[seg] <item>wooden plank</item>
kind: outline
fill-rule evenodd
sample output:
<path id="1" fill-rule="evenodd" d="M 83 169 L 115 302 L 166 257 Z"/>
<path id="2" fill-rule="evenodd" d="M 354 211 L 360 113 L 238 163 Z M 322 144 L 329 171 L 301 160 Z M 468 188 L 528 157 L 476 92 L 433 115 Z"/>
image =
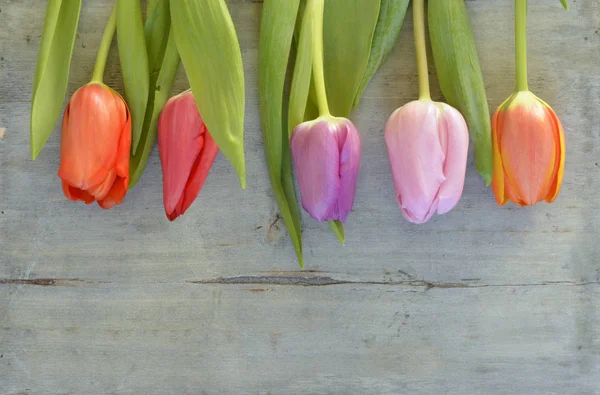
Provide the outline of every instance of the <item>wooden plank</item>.
<path id="1" fill-rule="evenodd" d="M 600 286 L 549 285 L 518 287 L 456 288 L 431 288 L 357 284 L 313 286 L 158 284 L 133 287 L 81 283 L 0 288 L 6 320 L 0 325 L 3 381 L 1 393 L 128 394 L 150 393 L 161 394 L 203 393 L 302 394 L 422 394 L 461 393 L 478 394 L 598 394 L 600 371 L 600 340 L 597 334 L 600 318 L 597 306 Z"/>
<path id="2" fill-rule="evenodd" d="M 363 136 L 363 157 L 355 208 L 346 227 L 347 247 L 338 246 L 328 227 L 303 216 L 307 272 L 298 272 L 293 249 L 278 215 L 266 172 L 259 121 L 256 67 L 261 3 L 253 0 L 228 1 L 240 37 L 247 85 L 246 142 L 248 190 L 240 192 L 233 170 L 220 155 L 199 198 L 185 217 L 170 225 L 163 215 L 160 164 L 154 153 L 145 175 L 121 206 L 109 211 L 70 203 L 62 196 L 58 175 L 60 134 L 58 128 L 36 162 L 29 161 L 28 132 L 31 86 L 45 9 L 38 0 L 0 1 L 0 128 L 7 128 L 0 142 L 0 393 L 367 393 L 447 393 L 600 394 L 599 302 L 600 258 L 600 6 L 596 0 L 572 1 L 566 14 L 556 0 L 530 1 L 529 40 L 530 88 L 554 107 L 566 128 L 567 154 L 564 188 L 556 202 L 520 210 L 510 205 L 500 209 L 470 163 L 463 198 L 455 210 L 420 227 L 404 222 L 395 201 L 382 129 L 391 111 L 418 96 L 411 20 L 408 16 L 393 54 L 369 86 L 354 119 Z M 477 41 L 492 110 L 510 94 L 513 85 L 512 2 L 483 0 L 467 2 Z M 87 1 L 84 5 L 73 62 L 70 94 L 88 81 L 111 2 Z M 122 92 L 117 53 L 112 51 L 105 81 Z M 174 91 L 188 89 L 182 69 Z M 442 99 L 433 74 L 433 98 Z"/>

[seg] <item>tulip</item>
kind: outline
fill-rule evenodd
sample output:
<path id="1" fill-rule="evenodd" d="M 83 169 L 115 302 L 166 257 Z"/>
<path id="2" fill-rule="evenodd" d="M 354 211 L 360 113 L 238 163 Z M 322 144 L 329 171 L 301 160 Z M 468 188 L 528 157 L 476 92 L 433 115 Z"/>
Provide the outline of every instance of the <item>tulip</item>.
<path id="1" fill-rule="evenodd" d="M 163 196 L 164 206 L 167 217 L 171 221 L 184 214 L 199 194 L 219 150 L 217 145 L 208 131 L 198 110 L 192 93 L 188 91 L 172 98 L 165 105 L 160 116 L 158 128 L 158 143 L 163 175 Z"/>
<path id="2" fill-rule="evenodd" d="M 563 130 L 560 121 L 552 109 L 544 102 L 529 91 L 522 91 L 513 95 L 498 108 L 492 119 L 493 143 L 495 163 L 492 186 L 498 205 L 504 205 L 509 199 L 520 206 L 528 206 L 544 200 L 548 202 L 554 201 L 560 190 L 563 176 L 565 159 L 565 143 Z"/>
<path id="3" fill-rule="evenodd" d="M 527 61 L 526 30 L 527 0 L 515 0 L 515 26 L 516 86 L 515 91 L 495 112 L 492 119 L 492 134 L 494 157 L 494 170 L 492 187 L 497 203 L 503 206 L 509 199 L 520 206 L 528 206 L 544 200 L 549 203 L 555 200 L 560 190 L 563 177 L 565 158 L 565 141 L 562 126 L 556 114 L 547 104 L 529 91 L 527 79 Z"/>
<path id="4" fill-rule="evenodd" d="M 414 0 L 413 5 L 414 34 L 419 82 L 419 100 L 410 102 L 396 110 L 390 117 L 385 127 L 385 138 L 389 156 L 396 197 L 404 216 L 408 221 L 419 224 L 426 222 L 436 213 L 444 214 L 453 209 L 460 199 L 464 184 L 469 141 L 469 131 L 466 123 L 459 111 L 444 103 L 434 102 L 430 99 L 427 59 L 425 43 L 424 0 Z"/>
<path id="5" fill-rule="evenodd" d="M 398 109 L 392 114 L 385 127 L 385 138 L 388 150 L 396 196 L 404 216 L 408 221 L 420 224 L 428 221 L 435 213 L 444 214 L 453 209 L 460 199 L 463 190 L 469 141 L 467 124 L 461 114 L 454 108 L 444 103 L 437 103 L 427 100 L 416 100 Z"/>
<path id="6" fill-rule="evenodd" d="M 96 200 L 102 208 L 107 209 L 122 202 L 127 192 L 129 181 L 129 154 L 131 142 L 131 117 L 126 103 L 118 93 L 100 82 L 92 82 L 77 90 L 67 105 L 63 119 L 59 176 L 62 180 L 63 192 L 68 199 L 75 201 L 81 200 L 88 204 Z"/>
<path id="7" fill-rule="evenodd" d="M 355 197 L 357 177 L 360 165 L 360 156 L 361 144 L 360 137 L 355 127 L 348 119 L 329 116 L 324 116 L 312 121 L 302 123 L 294 128 L 290 142 L 293 160 L 296 170 L 303 208 L 317 221 L 328 221 L 339 220 L 344 223 L 352 208 Z"/>

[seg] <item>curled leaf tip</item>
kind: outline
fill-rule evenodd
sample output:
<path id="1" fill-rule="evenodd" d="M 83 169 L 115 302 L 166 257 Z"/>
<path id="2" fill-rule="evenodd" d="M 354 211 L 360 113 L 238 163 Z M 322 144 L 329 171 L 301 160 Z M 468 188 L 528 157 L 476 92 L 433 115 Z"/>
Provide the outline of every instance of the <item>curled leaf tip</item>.
<path id="1" fill-rule="evenodd" d="M 345 232 L 344 227 L 342 222 L 338 220 L 334 220 L 336 221 L 328 221 L 328 223 L 330 227 L 336 236 L 338 240 L 342 246 L 345 246 Z"/>
<path id="2" fill-rule="evenodd" d="M 561 3 L 564 9 L 568 11 L 568 5 L 566 0 L 560 0 Z"/>

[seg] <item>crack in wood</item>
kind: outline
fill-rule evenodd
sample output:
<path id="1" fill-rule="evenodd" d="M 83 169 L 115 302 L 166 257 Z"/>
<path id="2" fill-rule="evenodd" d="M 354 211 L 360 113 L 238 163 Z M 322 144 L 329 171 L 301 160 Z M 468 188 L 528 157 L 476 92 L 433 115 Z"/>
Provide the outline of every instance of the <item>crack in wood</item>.
<path id="1" fill-rule="evenodd" d="M 517 287 L 538 286 L 559 285 L 580 286 L 600 284 L 598 281 L 585 282 L 561 281 L 552 281 L 537 283 L 495 284 L 479 284 L 455 282 L 435 282 L 420 280 L 394 281 L 362 281 L 340 280 L 325 276 L 236 276 L 232 277 L 221 277 L 207 280 L 185 281 L 191 284 L 220 284 L 237 285 L 241 284 L 262 285 L 289 285 L 312 286 L 344 285 L 348 284 L 363 285 L 389 285 L 415 287 L 419 287 L 428 289 L 435 288 L 475 288 L 498 287 Z"/>
<path id="2" fill-rule="evenodd" d="M 577 286 L 600 285 L 600 281 L 577 282 L 571 281 L 548 281 L 536 283 L 490 284 L 483 284 L 456 282 L 436 282 L 421 280 L 389 281 L 372 281 L 342 280 L 327 276 L 303 276 L 297 275 L 287 276 L 283 275 L 271 276 L 249 276 L 221 277 L 203 280 L 188 280 L 184 283 L 202 285 L 261 285 L 304 286 L 361 285 L 377 285 L 411 287 L 423 288 L 427 290 L 434 288 L 448 289 L 453 288 L 520 287 L 550 286 L 554 285 Z M 0 285 L 58 286 L 79 286 L 89 284 L 115 284 L 114 282 L 106 281 L 88 280 L 76 278 L 34 278 L 32 279 L 0 279 Z M 257 292 L 260 288 L 254 288 Z"/>
<path id="3" fill-rule="evenodd" d="M 78 284 L 108 284 L 111 282 L 103 281 L 87 280 L 76 278 L 34 278 L 30 279 L 0 279 L 0 285 L 20 285 L 43 286 L 74 286 Z"/>

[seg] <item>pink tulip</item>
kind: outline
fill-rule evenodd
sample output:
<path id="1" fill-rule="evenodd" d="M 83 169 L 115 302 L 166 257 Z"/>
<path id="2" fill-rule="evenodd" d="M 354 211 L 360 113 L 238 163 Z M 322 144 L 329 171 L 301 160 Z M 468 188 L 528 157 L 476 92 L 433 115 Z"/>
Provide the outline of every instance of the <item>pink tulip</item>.
<path id="1" fill-rule="evenodd" d="M 197 197 L 206 179 L 219 150 L 215 142 L 209 133 L 199 113 L 192 92 L 186 92 L 170 99 L 164 107 L 160 116 L 158 128 L 158 144 L 163 173 L 163 194 L 164 206 L 167 217 L 171 221 L 184 214 Z"/>
<path id="2" fill-rule="evenodd" d="M 436 213 L 444 214 L 453 209 L 460 199 L 463 189 L 469 141 L 468 128 L 464 119 L 458 111 L 449 105 L 428 100 L 417 100 L 409 103 L 395 111 L 388 120 L 385 129 L 385 138 L 388 150 L 397 200 L 406 219 L 414 223 L 425 223 Z"/>
<path id="3" fill-rule="evenodd" d="M 360 137 L 354 125 L 347 119 L 328 116 L 319 118 L 313 121 L 305 122 L 295 127 L 290 141 L 292 154 L 297 174 L 303 208 L 317 221 L 339 220 L 344 222 L 352 209 L 355 197 L 357 176 L 360 165 L 360 154 L 361 146 Z"/>

